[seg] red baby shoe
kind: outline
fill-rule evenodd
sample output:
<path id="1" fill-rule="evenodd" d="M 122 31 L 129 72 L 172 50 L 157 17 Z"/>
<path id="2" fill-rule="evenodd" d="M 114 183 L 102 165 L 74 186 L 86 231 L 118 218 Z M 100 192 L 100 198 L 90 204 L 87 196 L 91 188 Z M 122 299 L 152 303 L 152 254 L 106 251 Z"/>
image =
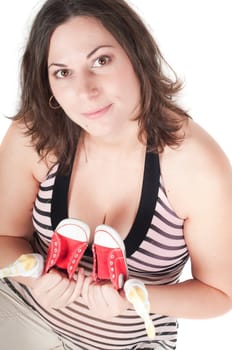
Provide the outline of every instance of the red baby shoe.
<path id="1" fill-rule="evenodd" d="M 106 280 L 110 280 L 113 284 L 114 288 L 118 290 L 123 288 L 124 283 L 127 279 L 128 275 L 125 252 L 125 248 L 124 243 L 119 235 L 112 227 L 105 225 L 98 225 L 95 231 L 94 242 L 92 247 L 94 260 L 93 263 L 93 278 L 95 281 Z"/>
<path id="2" fill-rule="evenodd" d="M 71 280 L 85 251 L 88 245 L 90 233 L 90 230 L 88 225 L 80 220 L 67 218 L 61 221 L 58 225 L 52 237 L 48 251 L 46 263 L 45 268 L 45 272 L 47 272 L 54 266 L 56 266 L 67 271 L 68 275 Z"/>

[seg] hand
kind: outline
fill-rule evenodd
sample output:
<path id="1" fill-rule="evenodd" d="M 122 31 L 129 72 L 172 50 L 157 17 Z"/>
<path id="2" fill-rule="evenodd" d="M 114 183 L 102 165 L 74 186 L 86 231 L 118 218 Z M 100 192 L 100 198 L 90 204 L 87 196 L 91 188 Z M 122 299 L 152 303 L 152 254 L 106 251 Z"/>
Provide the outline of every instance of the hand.
<path id="1" fill-rule="evenodd" d="M 124 292 L 115 290 L 113 286 L 110 282 L 98 283 L 93 282 L 92 277 L 86 277 L 83 286 L 81 294 L 85 302 L 94 315 L 107 320 L 111 319 L 114 317 L 120 315 L 124 311 L 131 306 L 131 305 L 126 298 Z"/>
<path id="2" fill-rule="evenodd" d="M 44 308 L 62 308 L 67 306 L 73 302 L 80 296 L 82 289 L 85 277 L 84 270 L 80 268 L 78 272 L 76 280 L 69 280 L 67 276 L 60 272 L 54 269 L 48 273 L 43 275 L 39 278 L 34 281 L 32 289 L 32 294 Z"/>

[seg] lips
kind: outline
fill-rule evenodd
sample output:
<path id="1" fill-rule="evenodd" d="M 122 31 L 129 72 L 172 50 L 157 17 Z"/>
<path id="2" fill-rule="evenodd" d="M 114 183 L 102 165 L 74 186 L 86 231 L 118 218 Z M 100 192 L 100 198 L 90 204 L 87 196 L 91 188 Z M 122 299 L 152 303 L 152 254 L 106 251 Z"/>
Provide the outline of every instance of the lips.
<path id="1" fill-rule="evenodd" d="M 98 118 L 102 116 L 111 108 L 112 104 L 110 104 L 106 106 L 102 108 L 101 108 L 88 112 L 82 113 L 82 115 L 90 119 L 93 119 Z"/>

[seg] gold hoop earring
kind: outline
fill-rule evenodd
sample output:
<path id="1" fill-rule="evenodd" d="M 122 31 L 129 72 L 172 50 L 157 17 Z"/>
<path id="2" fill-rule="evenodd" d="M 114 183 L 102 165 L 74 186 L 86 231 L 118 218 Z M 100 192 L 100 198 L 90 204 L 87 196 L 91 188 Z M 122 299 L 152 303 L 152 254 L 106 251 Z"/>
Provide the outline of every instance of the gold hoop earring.
<path id="1" fill-rule="evenodd" d="M 55 109 L 60 109 L 60 106 L 53 95 L 49 98 L 49 107 L 52 109 L 57 110 Z"/>

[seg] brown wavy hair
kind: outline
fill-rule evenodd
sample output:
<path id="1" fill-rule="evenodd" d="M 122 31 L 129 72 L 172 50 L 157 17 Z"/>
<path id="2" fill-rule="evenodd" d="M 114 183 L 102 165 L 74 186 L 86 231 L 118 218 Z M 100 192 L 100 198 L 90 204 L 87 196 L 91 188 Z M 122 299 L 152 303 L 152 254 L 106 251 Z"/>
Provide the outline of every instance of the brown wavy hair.
<path id="1" fill-rule="evenodd" d="M 71 164 L 82 129 L 70 119 L 62 109 L 54 110 L 49 107 L 48 101 L 52 94 L 49 84 L 47 63 L 50 40 L 53 33 L 57 27 L 75 16 L 84 16 L 93 17 L 100 21 L 103 25 L 114 37 L 126 52 L 133 66 L 139 80 L 141 89 L 141 105 L 140 112 L 137 118 L 139 125 L 139 139 L 144 141 L 144 135 L 149 146 L 149 150 L 153 152 L 161 152 L 165 145 L 174 146 L 178 145 L 182 138 L 177 132 L 188 115 L 184 110 L 177 105 L 175 98 L 182 86 L 175 73 L 166 63 L 153 37 L 137 13 L 123 0 L 47 0 L 35 17 L 22 59 L 21 70 L 21 97 L 19 110 L 14 119 L 23 121 L 27 127 L 27 134 L 31 136 L 33 144 L 39 154 L 43 157 L 52 152 L 63 170 L 68 169 Z M 173 74 L 173 80 L 164 73 L 164 65 L 169 67 Z"/>

